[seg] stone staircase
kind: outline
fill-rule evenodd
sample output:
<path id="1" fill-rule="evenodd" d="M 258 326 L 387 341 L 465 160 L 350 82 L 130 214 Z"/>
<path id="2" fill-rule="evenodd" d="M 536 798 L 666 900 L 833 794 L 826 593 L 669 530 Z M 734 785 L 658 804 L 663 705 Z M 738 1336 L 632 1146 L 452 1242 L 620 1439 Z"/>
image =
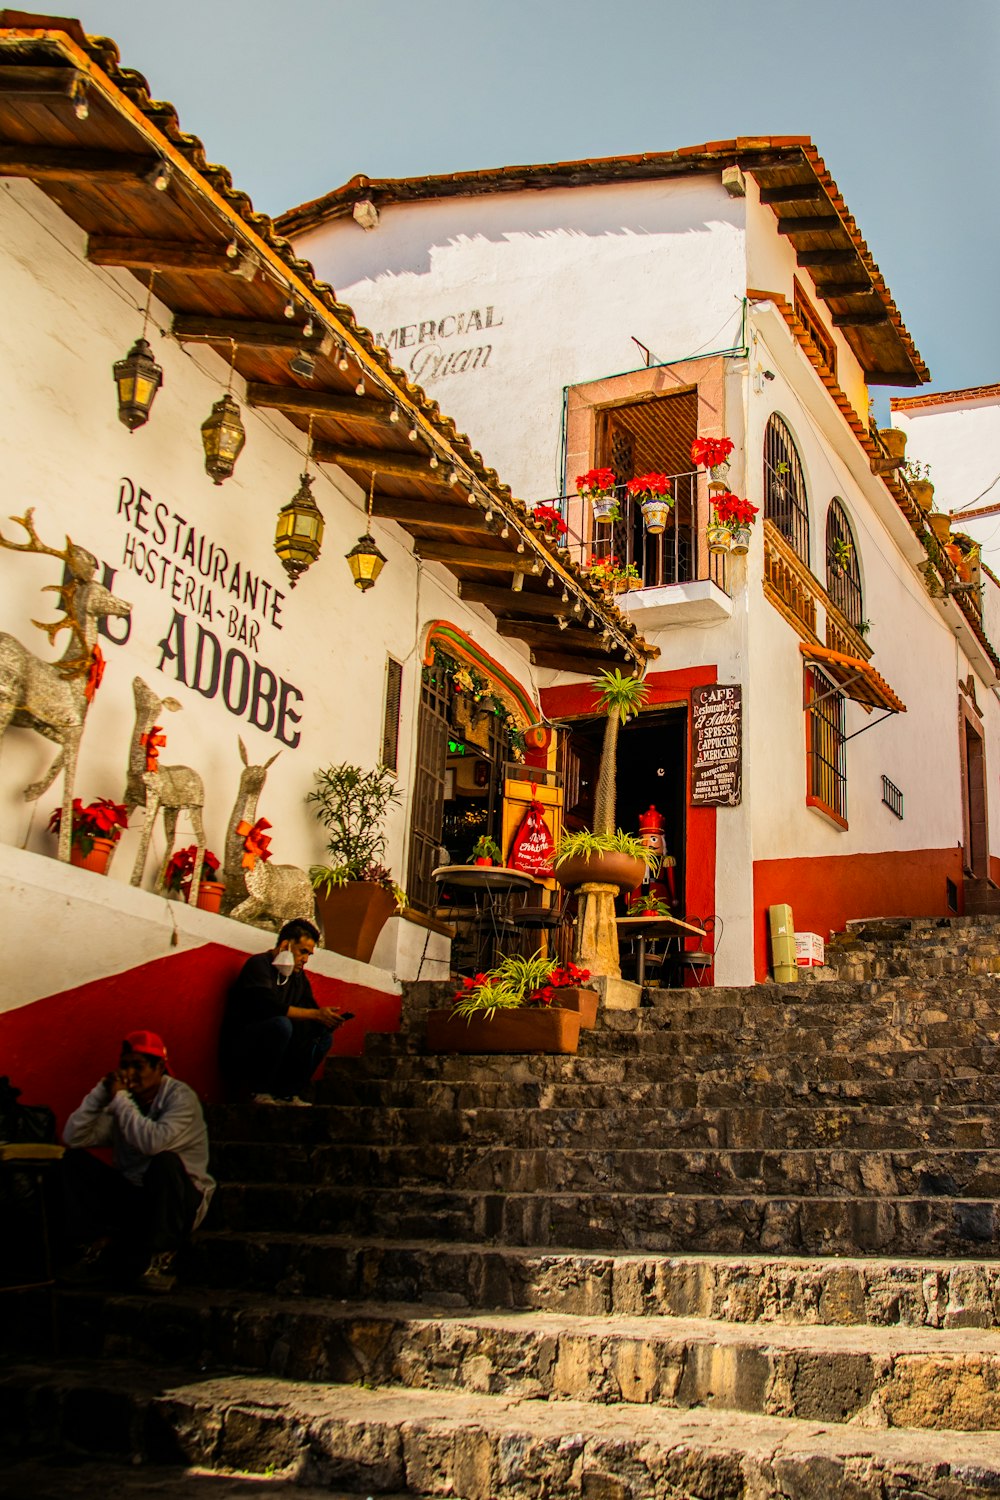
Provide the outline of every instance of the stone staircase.
<path id="1" fill-rule="evenodd" d="M 441 997 L 434 985 L 412 987 L 400 1036 L 371 1038 L 365 1058 L 331 1061 L 313 1110 L 224 1107 L 211 1112 L 218 1199 L 188 1258 L 182 1291 L 162 1300 L 74 1293 L 61 1298 L 62 1358 L 13 1364 L 0 1372 L 0 1432 L 11 1457 L 0 1495 L 74 1496 L 115 1485 L 113 1461 L 140 1460 L 148 1494 L 200 1496 L 228 1475 L 254 1475 L 252 1493 L 601 1500 L 942 1499 L 1000 1494 L 1000 1221 L 1000 922 L 958 919 L 854 924 L 828 946 L 828 968 L 790 986 L 650 991 L 641 1012 L 606 1012 L 575 1057 L 428 1057 L 421 1054 L 421 1009 Z"/>

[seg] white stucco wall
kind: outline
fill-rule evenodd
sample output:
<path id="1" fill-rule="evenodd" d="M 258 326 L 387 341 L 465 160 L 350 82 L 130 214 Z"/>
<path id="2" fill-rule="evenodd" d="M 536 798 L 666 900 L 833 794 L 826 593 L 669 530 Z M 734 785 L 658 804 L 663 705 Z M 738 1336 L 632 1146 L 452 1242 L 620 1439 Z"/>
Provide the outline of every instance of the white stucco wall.
<path id="1" fill-rule="evenodd" d="M 377 229 L 365 233 L 351 220 L 331 222 L 299 238 L 296 247 L 389 347 L 394 359 L 435 397 L 522 498 L 536 500 L 558 494 L 563 387 L 639 367 L 645 362 L 632 336 L 652 350 L 654 361 L 672 361 L 738 344 L 745 286 L 742 201 L 729 198 L 717 178 L 477 196 L 383 208 Z M 465 361 L 448 358 L 464 350 L 490 350 Z"/>
<path id="2" fill-rule="evenodd" d="M 907 434 L 907 458 L 931 466 L 930 477 L 935 486 L 935 507 L 945 512 L 1000 503 L 1000 394 L 983 398 L 957 401 L 914 409 L 892 411 L 892 424 Z M 983 559 L 996 573 L 1000 573 L 1000 514 L 967 521 L 956 516 L 952 527 L 966 532 L 983 545 Z"/>
<path id="3" fill-rule="evenodd" d="M 403 793 L 410 792 L 422 645 L 429 621 L 444 617 L 466 630 L 523 682 L 531 683 L 524 648 L 499 638 L 483 614 L 458 602 L 452 577 L 439 565 L 419 566 L 404 531 L 376 521 L 374 531 L 388 562 L 376 588 L 364 595 L 353 586 L 344 556 L 364 529 L 363 495 L 338 469 L 322 469 L 313 491 L 327 523 L 322 556 L 293 592 L 272 547 L 276 513 L 296 490 L 303 463 L 303 436 L 276 414 L 242 408 L 248 441 L 231 480 L 217 487 L 204 472 L 200 425 L 225 387 L 226 365 L 203 346 L 183 347 L 151 328 L 150 339 L 165 376 L 148 424 L 132 435 L 118 420 L 111 369 L 141 330 L 140 287 L 129 275 L 87 265 L 83 234 L 33 185 L 10 181 L 0 184 L 0 400 L 5 414 L 0 436 L 5 518 L 32 507 L 42 540 L 60 547 L 67 533 L 115 572 L 111 591 L 133 605 L 127 645 L 101 639 L 108 666 L 88 718 L 75 786 L 83 800 L 123 796 L 134 713 L 131 681 L 138 675 L 161 697 L 172 695 L 183 707 L 160 717 L 168 739 L 160 765 L 190 765 L 204 779 L 207 843 L 220 857 L 241 771 L 238 736 L 257 766 L 277 753 L 256 812 L 271 822 L 274 860 L 304 866 L 323 858 L 323 834 L 305 803 L 315 768 L 344 760 L 373 768 L 380 756 L 386 654 L 405 663 L 399 761 Z M 161 642 L 177 643 L 174 611 L 186 614 L 187 680 L 192 683 L 199 617 L 226 652 L 232 646 L 298 692 L 289 697 L 302 722 L 285 721 L 285 741 L 227 710 L 220 693 L 210 698 L 183 682 Z M 50 766 L 56 749 L 29 729 L 10 729 L 0 745 L 0 841 L 50 855 L 56 851 L 45 822 L 62 797 L 59 780 L 37 803 L 24 803 L 21 790 Z M 62 655 L 66 633 L 52 647 L 30 621 L 56 619 L 55 597 L 40 591 L 60 581 L 61 562 L 0 549 L 0 627 L 47 661 Z M 199 544 L 225 550 L 227 565 L 207 602 L 196 562 Z M 389 818 L 389 863 L 403 877 L 409 797 Z M 122 840 L 110 879 L 127 883 L 140 836 L 141 812 Z M 258 580 L 257 606 L 241 605 L 229 591 L 236 560 Z M 124 476 L 126 497 L 141 487 L 149 493 L 144 515 L 118 510 Z M 149 888 L 164 847 L 160 820 L 148 857 L 144 885 Z M 169 328 L 169 313 L 153 301 L 152 324 Z M 6 518 L 0 524 L 7 539 L 23 541 L 21 530 Z M 191 843 L 190 826 L 182 815 L 177 842 Z M 144 573 L 139 545 L 158 554 Z M 193 554 L 184 555 L 189 529 L 194 527 Z"/>

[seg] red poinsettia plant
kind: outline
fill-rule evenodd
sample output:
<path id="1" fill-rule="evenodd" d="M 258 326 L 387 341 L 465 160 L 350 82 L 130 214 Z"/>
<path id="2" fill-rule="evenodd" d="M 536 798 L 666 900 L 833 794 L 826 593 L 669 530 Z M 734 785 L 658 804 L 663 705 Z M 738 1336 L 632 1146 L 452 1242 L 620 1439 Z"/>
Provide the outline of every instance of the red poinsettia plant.
<path id="1" fill-rule="evenodd" d="M 639 500 L 658 499 L 667 504 L 673 504 L 670 481 L 667 475 L 657 472 L 650 472 L 627 481 L 626 488 L 631 498 Z"/>
<path id="2" fill-rule="evenodd" d="M 91 853 L 96 839 L 101 838 L 117 843 L 127 825 L 128 809 L 122 804 L 116 804 L 109 799 L 103 798 L 84 806 L 81 799 L 73 799 L 71 815 L 71 845 L 77 847 L 85 857 Z M 47 826 L 51 832 L 59 833 L 61 829 L 62 807 L 54 809 Z"/>
<path id="3" fill-rule="evenodd" d="M 610 468 L 593 468 L 576 477 L 577 492 L 583 499 L 593 500 L 607 498 L 613 495 L 617 485 L 616 476 Z"/>
<path id="4" fill-rule="evenodd" d="M 731 492 L 727 491 L 713 499 L 713 507 L 718 524 L 732 528 L 749 526 L 753 524 L 760 509 L 750 502 L 737 496 Z"/>
<path id="5" fill-rule="evenodd" d="M 569 960 L 565 965 L 555 967 L 544 984 L 528 995 L 527 1000 L 528 1005 L 549 1006 L 558 1000 L 558 990 L 566 988 L 576 988 L 584 986 L 590 978 L 590 970 L 579 967 Z"/>
<path id="6" fill-rule="evenodd" d="M 697 437 L 691 445 L 691 460 L 696 465 L 711 469 L 729 461 L 734 445 L 730 438 L 713 438 Z"/>
<path id="7" fill-rule="evenodd" d="M 546 535 L 556 539 L 566 534 L 568 528 L 559 510 L 551 504 L 541 504 L 535 506 L 531 513 L 533 521 L 540 525 Z"/>
<path id="8" fill-rule="evenodd" d="M 190 891 L 197 854 L 197 845 L 192 845 L 184 849 L 175 851 L 168 862 L 164 874 L 164 885 L 168 891 L 179 893 L 186 899 L 190 899 Z M 201 883 L 218 882 L 219 859 L 211 851 L 206 849 L 203 858 L 201 877 Z"/>

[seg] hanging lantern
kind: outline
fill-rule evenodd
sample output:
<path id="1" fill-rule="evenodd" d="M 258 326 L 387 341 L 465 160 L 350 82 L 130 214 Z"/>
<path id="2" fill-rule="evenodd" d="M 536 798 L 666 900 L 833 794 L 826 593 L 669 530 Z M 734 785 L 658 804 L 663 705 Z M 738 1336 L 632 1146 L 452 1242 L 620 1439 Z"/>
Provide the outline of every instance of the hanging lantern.
<path id="1" fill-rule="evenodd" d="M 368 591 L 374 584 L 387 560 L 380 551 L 371 534 L 366 532 L 346 555 L 346 559 L 350 568 L 355 584 L 363 591 Z"/>
<path id="2" fill-rule="evenodd" d="M 301 476 L 300 487 L 294 496 L 279 512 L 274 544 L 275 550 L 290 578 L 290 587 L 295 587 L 301 574 L 317 560 L 320 554 L 325 523 L 311 492 L 312 476 L 306 471 Z"/>
<path id="3" fill-rule="evenodd" d="M 355 584 L 364 592 L 373 586 L 387 560 L 379 549 L 370 531 L 376 474 L 373 470 L 366 509 L 368 529 L 346 556 Z"/>
<path id="4" fill-rule="evenodd" d="M 145 337 L 138 337 L 126 356 L 114 365 L 113 372 L 118 394 L 118 417 L 132 432 L 147 422 L 155 395 L 163 380 L 163 371 L 153 358 L 151 348 Z"/>
<path id="5" fill-rule="evenodd" d="M 210 414 L 201 427 L 202 439 L 205 452 L 205 469 L 217 485 L 232 475 L 236 461 L 245 443 L 246 435 L 241 419 L 239 407 L 228 391 L 214 403 Z"/>

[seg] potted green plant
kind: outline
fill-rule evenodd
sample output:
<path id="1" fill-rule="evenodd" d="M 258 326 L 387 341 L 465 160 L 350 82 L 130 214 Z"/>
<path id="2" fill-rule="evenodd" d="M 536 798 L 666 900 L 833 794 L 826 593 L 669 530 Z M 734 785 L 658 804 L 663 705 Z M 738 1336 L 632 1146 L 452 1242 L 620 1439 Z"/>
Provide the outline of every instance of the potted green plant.
<path id="1" fill-rule="evenodd" d="M 489 835 L 481 835 L 472 849 L 472 861 L 478 865 L 489 866 L 502 863 L 502 854 L 499 846 Z"/>
<path id="2" fill-rule="evenodd" d="M 70 863 L 80 868 L 104 875 L 111 854 L 127 824 L 128 813 L 125 806 L 103 797 L 84 807 L 80 798 L 72 801 Z M 62 811 L 61 807 L 54 809 L 48 824 L 48 830 L 57 834 L 61 831 Z"/>
<path id="3" fill-rule="evenodd" d="M 930 465 L 914 460 L 906 460 L 902 469 L 909 486 L 912 497 L 917 504 L 925 513 L 930 512 L 933 502 L 934 486 L 929 477 L 931 470 Z"/>
<path id="4" fill-rule="evenodd" d="M 853 547 L 850 541 L 842 537 L 835 537 L 831 545 L 830 552 L 830 562 L 834 570 L 841 574 L 845 573 L 849 566 L 853 552 Z"/>
<path id="5" fill-rule="evenodd" d="M 324 933 L 324 947 L 367 964 L 385 922 L 406 904 L 405 892 L 393 881 L 390 871 L 380 862 L 387 842 L 383 824 L 390 807 L 400 802 L 401 792 L 393 772 L 383 765 L 369 772 L 347 762 L 315 772 L 316 787 L 307 797 L 318 820 L 327 831 L 327 848 L 332 864 L 312 866 L 310 876 Z"/>
<path id="6" fill-rule="evenodd" d="M 629 898 L 627 902 L 629 916 L 669 916 L 673 914 L 669 903 L 649 892 L 644 892 Z"/>
<path id="7" fill-rule="evenodd" d="M 559 968 L 556 960 L 543 957 L 540 951 L 530 957 L 510 956 L 494 969 L 465 978 L 450 1007 L 427 1012 L 427 1047 L 430 1052 L 492 1053 L 576 1053 L 583 1019 L 580 1009 L 557 1003 L 556 996 L 560 987 L 568 991 L 572 985 L 552 986 L 551 979 Z"/>
<path id="8" fill-rule="evenodd" d="M 664 473 L 650 472 L 627 481 L 626 488 L 631 498 L 640 505 L 646 531 L 651 535 L 661 534 L 665 530 L 675 498 L 670 491 L 670 481 Z"/>
<path id="9" fill-rule="evenodd" d="M 164 888 L 168 894 L 189 902 L 193 875 L 197 854 L 197 845 L 192 845 L 171 854 L 164 871 Z M 202 868 L 196 904 L 199 909 L 218 913 L 225 887 L 218 877 L 220 862 L 213 852 L 206 849 L 203 855 Z"/>
<path id="10" fill-rule="evenodd" d="M 616 554 L 608 554 L 602 557 L 592 556 L 587 565 L 588 576 L 595 581 L 602 590 L 609 594 L 622 593 L 634 588 L 641 588 L 642 584 L 636 563 L 621 563 Z"/>
<path id="11" fill-rule="evenodd" d="M 574 888 L 585 883 L 616 885 L 629 891 L 639 884 L 647 865 L 654 866 L 657 856 L 636 838 L 615 828 L 617 740 L 620 726 L 637 713 L 648 695 L 649 685 L 636 676 L 625 676 L 616 668 L 600 673 L 591 683 L 597 694 L 597 706 L 606 716 L 594 810 L 594 830 L 564 833 L 557 848 L 554 865 L 556 879 L 564 886 Z"/>
<path id="12" fill-rule="evenodd" d="M 616 494 L 617 480 L 613 471 L 608 468 L 594 468 L 576 477 L 577 491 L 581 498 L 591 503 L 595 524 L 609 525 L 621 518 Z"/>

